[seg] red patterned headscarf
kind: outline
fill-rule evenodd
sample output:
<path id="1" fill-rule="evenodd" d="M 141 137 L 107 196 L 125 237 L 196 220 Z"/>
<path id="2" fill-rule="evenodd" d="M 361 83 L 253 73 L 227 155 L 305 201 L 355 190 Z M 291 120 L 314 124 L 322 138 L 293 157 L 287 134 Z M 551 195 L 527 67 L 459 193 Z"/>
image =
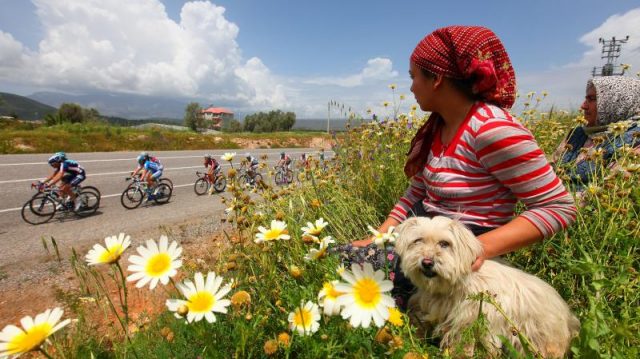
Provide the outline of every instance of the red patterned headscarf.
<path id="1" fill-rule="evenodd" d="M 485 101 L 504 108 L 510 108 L 515 100 L 516 81 L 514 71 L 507 53 L 503 45 L 496 35 L 489 29 L 477 26 L 451 26 L 438 29 L 425 37 L 416 47 L 411 56 L 411 60 L 415 65 L 432 73 L 455 79 L 473 79 L 472 92 Z M 417 173 L 424 167 L 430 148 L 432 140 L 438 126 L 442 120 L 439 114 L 433 113 L 425 124 L 420 128 L 412 141 L 404 171 L 407 176 L 411 177 Z"/>

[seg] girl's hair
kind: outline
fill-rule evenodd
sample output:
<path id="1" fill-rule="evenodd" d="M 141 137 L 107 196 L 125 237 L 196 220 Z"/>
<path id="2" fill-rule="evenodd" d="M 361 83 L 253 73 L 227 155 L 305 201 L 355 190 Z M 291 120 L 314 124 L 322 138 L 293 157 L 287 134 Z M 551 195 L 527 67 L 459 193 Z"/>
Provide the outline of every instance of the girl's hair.
<path id="1" fill-rule="evenodd" d="M 482 97 L 478 94 L 474 93 L 473 89 L 473 85 L 475 81 L 475 75 L 473 75 L 466 79 L 457 79 L 446 77 L 446 78 L 455 88 L 466 96 L 469 100 L 475 101 L 482 100 Z M 436 74 L 433 73 L 423 68 L 420 68 L 424 76 L 432 78 L 436 78 Z"/>

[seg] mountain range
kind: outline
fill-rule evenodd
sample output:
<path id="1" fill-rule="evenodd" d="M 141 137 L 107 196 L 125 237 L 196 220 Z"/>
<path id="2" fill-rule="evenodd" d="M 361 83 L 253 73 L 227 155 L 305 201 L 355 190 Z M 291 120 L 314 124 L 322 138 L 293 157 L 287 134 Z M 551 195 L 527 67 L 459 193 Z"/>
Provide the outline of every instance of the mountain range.
<path id="1" fill-rule="evenodd" d="M 103 92 L 97 92 L 79 95 L 68 94 L 59 92 L 37 92 L 25 97 L 15 94 L 0 92 L 0 115 L 12 115 L 25 120 L 35 120 L 44 118 L 46 114 L 55 112 L 62 103 L 76 103 L 85 108 L 94 108 L 111 123 L 122 125 L 131 125 L 137 122 L 182 123 L 185 108 L 190 101 L 171 98 L 130 94 Z M 322 131 L 327 129 L 327 119 L 298 119 L 292 129 Z M 330 125 L 331 130 L 341 131 L 345 129 L 346 119 L 332 119 Z M 203 105 L 207 100 L 196 100 Z M 236 113 L 236 118 L 240 117 Z"/>

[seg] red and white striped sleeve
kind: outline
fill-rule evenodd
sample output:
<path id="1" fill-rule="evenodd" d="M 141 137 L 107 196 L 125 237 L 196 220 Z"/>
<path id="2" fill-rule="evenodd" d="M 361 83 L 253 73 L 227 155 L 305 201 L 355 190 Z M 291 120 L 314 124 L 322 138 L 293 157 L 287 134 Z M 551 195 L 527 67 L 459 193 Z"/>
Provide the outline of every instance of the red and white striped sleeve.
<path id="1" fill-rule="evenodd" d="M 569 225 L 575 220 L 577 211 L 573 198 L 568 192 L 549 164 L 543 152 L 539 147 L 530 131 L 516 121 L 509 118 L 490 118 L 484 122 L 475 135 L 475 146 L 477 158 L 483 166 L 521 201 L 525 204 L 526 209 L 520 216 L 528 220 L 546 237 L 550 236 Z"/>
<path id="2" fill-rule="evenodd" d="M 390 213 L 389 216 L 401 222 L 403 222 L 408 216 L 409 212 L 418 201 L 422 201 L 426 196 L 426 188 L 423 179 L 423 173 L 421 172 L 413 176 L 411 182 L 404 195 L 399 200 Z"/>

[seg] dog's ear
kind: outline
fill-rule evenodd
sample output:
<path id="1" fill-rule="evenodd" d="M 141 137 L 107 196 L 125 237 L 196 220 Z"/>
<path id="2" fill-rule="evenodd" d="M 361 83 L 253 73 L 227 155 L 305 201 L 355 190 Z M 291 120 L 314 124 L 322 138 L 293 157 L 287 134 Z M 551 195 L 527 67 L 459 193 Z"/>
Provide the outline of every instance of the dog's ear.
<path id="1" fill-rule="evenodd" d="M 403 222 L 395 228 L 394 232 L 398 235 L 395 246 L 396 250 L 401 257 L 407 245 L 407 240 L 406 235 L 409 229 L 416 227 L 418 224 L 418 217 L 409 217 Z"/>
<path id="2" fill-rule="evenodd" d="M 468 228 L 464 224 L 457 220 L 452 220 L 450 224 L 450 230 L 456 240 L 456 245 L 460 248 L 456 252 L 462 261 L 470 263 L 473 263 L 477 257 L 481 255 L 483 251 L 482 244 Z"/>

